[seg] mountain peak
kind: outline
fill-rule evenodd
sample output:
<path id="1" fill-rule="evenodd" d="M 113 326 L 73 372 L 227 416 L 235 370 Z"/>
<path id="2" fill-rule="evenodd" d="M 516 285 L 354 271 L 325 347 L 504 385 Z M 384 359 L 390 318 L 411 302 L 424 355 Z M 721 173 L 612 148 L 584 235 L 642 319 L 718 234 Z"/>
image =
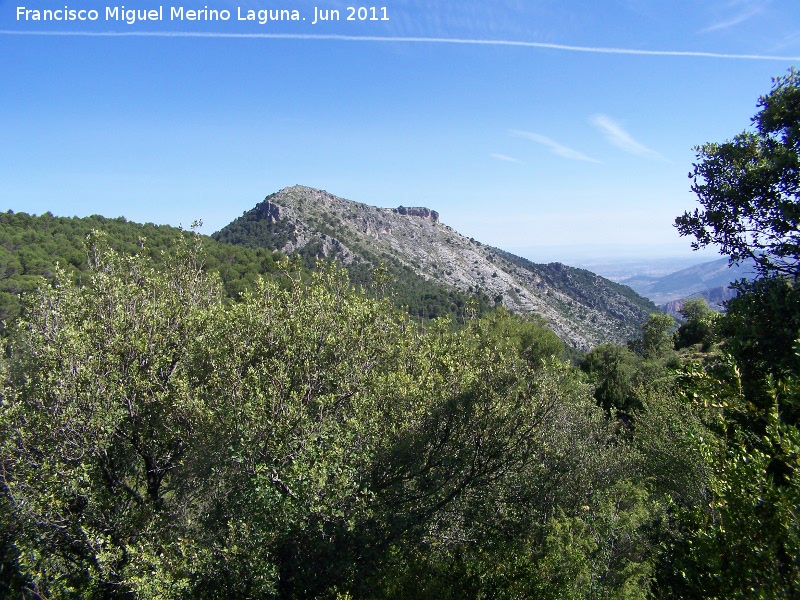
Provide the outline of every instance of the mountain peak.
<path id="1" fill-rule="evenodd" d="M 439 221 L 439 213 L 426 207 L 381 208 L 341 198 L 323 190 L 297 185 L 277 191 L 213 236 L 220 241 L 338 260 L 352 269 L 381 263 L 412 271 L 418 278 L 465 293 L 481 293 L 514 312 L 540 314 L 557 334 L 570 345 L 585 349 L 607 341 L 623 342 L 638 334 L 638 327 L 657 307 L 628 288 L 586 271 L 559 264 L 537 265 L 525 259 L 467 238 Z"/>
<path id="2" fill-rule="evenodd" d="M 323 190 L 297 184 L 280 190 L 276 193 L 269 196 L 259 205 L 275 203 L 292 209 L 297 203 L 303 204 L 308 201 L 313 201 L 321 206 L 334 209 L 348 206 L 353 208 L 358 207 L 367 211 L 390 212 L 400 215 L 418 217 L 429 220 L 433 223 L 439 223 L 439 212 L 425 207 L 407 207 L 402 205 L 396 208 L 381 208 L 344 199 Z"/>

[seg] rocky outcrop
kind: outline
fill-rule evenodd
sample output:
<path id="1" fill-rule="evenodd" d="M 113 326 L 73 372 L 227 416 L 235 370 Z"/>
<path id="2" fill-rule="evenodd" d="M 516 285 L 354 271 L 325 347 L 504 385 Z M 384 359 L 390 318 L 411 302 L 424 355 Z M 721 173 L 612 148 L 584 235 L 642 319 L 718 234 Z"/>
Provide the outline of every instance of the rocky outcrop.
<path id="1" fill-rule="evenodd" d="M 438 223 L 439 219 L 439 213 L 424 207 L 408 207 L 400 206 L 392 211 L 401 215 L 406 215 L 424 218 L 429 220 L 434 223 Z"/>
<path id="2" fill-rule="evenodd" d="M 284 219 L 288 217 L 287 212 L 285 208 L 271 202 L 268 199 L 258 205 L 255 210 L 259 213 L 271 223 L 275 223 L 276 221 Z"/>
<path id="3" fill-rule="evenodd" d="M 329 236 L 325 234 L 320 235 L 320 237 L 322 244 L 321 248 L 317 254 L 317 258 L 337 258 L 347 265 L 352 261 L 353 255 L 349 248 L 343 244 L 340 240 Z"/>

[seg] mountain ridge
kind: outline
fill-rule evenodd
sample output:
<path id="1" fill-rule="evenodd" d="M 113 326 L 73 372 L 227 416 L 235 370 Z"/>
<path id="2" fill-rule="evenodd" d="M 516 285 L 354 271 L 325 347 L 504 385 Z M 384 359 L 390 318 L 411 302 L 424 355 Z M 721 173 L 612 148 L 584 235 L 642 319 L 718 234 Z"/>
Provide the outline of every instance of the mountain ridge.
<path id="1" fill-rule="evenodd" d="M 657 306 L 627 288 L 585 270 L 554 263 L 540 265 L 464 236 L 440 221 L 437 211 L 424 207 L 382 208 L 342 198 L 323 190 L 297 185 L 272 193 L 253 208 L 212 235 L 218 241 L 264 248 L 324 259 L 336 259 L 354 272 L 386 263 L 391 270 L 410 269 L 419 277 L 466 293 L 480 292 L 514 312 L 539 314 L 566 343 L 584 350 L 604 342 L 623 342 L 639 334 L 639 326 Z"/>
<path id="2" fill-rule="evenodd" d="M 744 261 L 740 264 L 730 265 L 727 257 L 717 259 L 690 266 L 659 277 L 638 275 L 624 279 L 619 282 L 632 288 L 638 293 L 660 304 L 683 300 L 692 297 L 704 297 L 710 301 L 718 298 L 720 302 L 732 297 L 731 293 L 725 292 L 732 282 L 742 279 L 751 279 L 754 275 L 752 260 Z"/>

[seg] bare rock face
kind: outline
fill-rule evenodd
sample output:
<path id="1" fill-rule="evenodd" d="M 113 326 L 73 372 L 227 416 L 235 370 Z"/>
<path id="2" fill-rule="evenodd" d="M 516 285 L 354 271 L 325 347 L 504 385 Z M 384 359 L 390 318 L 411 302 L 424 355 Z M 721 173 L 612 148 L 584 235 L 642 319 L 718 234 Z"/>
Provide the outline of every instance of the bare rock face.
<path id="1" fill-rule="evenodd" d="M 438 223 L 439 219 L 439 213 L 424 207 L 405 207 L 401 206 L 392 211 L 402 215 L 408 215 L 428 219 L 434 223 Z"/>
<path id="2" fill-rule="evenodd" d="M 287 210 L 278 205 L 271 203 L 268 199 L 258 205 L 256 209 L 259 212 L 271 223 L 287 218 Z"/>
<path id="3" fill-rule="evenodd" d="M 388 263 L 398 261 L 425 279 L 465 292 L 483 292 L 512 311 L 539 314 L 567 344 L 583 349 L 608 341 L 623 343 L 638 334 L 638 328 L 657 307 L 627 288 L 586 271 L 559 264 L 540 265 L 465 237 L 439 221 L 439 213 L 426 207 L 381 208 L 344 199 L 322 190 L 294 185 L 271 195 L 241 217 L 248 231 L 262 231 L 263 247 L 293 252 L 308 247 L 319 257 L 334 259 L 348 265 L 355 260 L 369 264 L 376 259 Z M 214 236 L 225 242 L 225 228 Z"/>
<path id="4" fill-rule="evenodd" d="M 322 246 L 317 255 L 320 258 L 338 258 L 347 265 L 352 259 L 352 254 L 349 249 L 339 240 L 322 233 L 320 237 L 322 242 Z"/>

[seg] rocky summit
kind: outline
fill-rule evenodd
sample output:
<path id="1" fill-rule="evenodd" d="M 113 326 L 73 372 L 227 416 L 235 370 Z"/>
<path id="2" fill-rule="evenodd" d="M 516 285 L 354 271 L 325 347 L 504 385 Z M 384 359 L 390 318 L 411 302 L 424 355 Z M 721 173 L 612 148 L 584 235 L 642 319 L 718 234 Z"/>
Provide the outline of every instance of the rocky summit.
<path id="1" fill-rule="evenodd" d="M 437 211 L 422 207 L 402 206 L 394 208 L 381 208 L 344 199 L 324 191 L 295 185 L 273 194 L 214 235 L 218 241 L 284 251 L 288 253 L 311 252 L 319 258 L 335 259 L 346 265 L 370 263 L 402 264 L 424 280 L 465 292 L 482 292 L 511 311 L 538 314 L 568 345 L 585 350 L 604 342 L 622 343 L 639 334 L 639 327 L 656 308 L 654 304 L 628 288 L 587 271 L 558 263 L 538 264 L 464 236 L 441 222 Z"/>

